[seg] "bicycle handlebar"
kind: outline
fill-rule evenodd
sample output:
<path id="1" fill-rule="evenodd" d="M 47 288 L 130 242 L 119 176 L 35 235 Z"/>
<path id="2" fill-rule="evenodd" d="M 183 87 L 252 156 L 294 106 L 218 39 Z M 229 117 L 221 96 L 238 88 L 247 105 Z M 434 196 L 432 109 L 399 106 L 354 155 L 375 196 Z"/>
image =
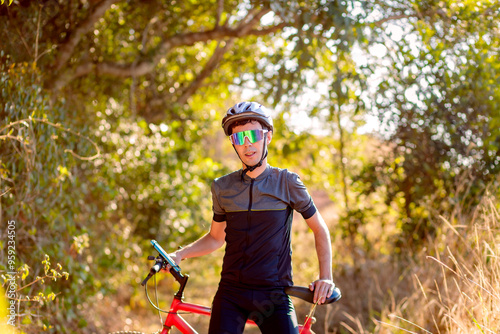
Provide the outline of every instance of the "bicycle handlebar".
<path id="1" fill-rule="evenodd" d="M 178 283 L 180 284 L 180 288 L 176 295 L 175 294 L 176 298 L 182 299 L 184 289 L 186 285 L 189 275 L 183 275 L 179 266 L 175 262 L 159 244 L 156 240 L 151 240 L 151 243 L 156 250 L 158 251 L 159 255 L 156 259 L 155 265 L 150 269 L 150 273 L 148 275 L 141 284 L 142 286 L 146 285 L 149 279 L 163 268 L 166 268 L 167 264 L 170 266 L 170 272 Z M 155 259 L 154 257 L 151 259 Z"/>

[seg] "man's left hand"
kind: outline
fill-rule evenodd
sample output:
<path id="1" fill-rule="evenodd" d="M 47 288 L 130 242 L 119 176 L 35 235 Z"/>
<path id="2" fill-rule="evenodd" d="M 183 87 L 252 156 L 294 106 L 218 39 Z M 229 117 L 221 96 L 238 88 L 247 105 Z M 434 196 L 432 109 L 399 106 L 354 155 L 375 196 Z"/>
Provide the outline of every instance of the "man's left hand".
<path id="1" fill-rule="evenodd" d="M 323 304 L 328 297 L 332 294 L 335 287 L 335 286 L 334 282 L 330 279 L 317 279 L 319 280 L 314 281 L 309 285 L 309 289 L 314 292 L 314 297 L 313 301 L 314 303 L 318 302 L 318 304 Z"/>

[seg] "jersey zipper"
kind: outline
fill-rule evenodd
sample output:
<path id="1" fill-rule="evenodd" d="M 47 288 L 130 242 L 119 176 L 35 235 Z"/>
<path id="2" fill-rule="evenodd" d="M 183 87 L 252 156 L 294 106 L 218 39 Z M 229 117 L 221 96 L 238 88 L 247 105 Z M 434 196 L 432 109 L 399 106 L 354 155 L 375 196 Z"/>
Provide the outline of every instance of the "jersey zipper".
<path id="1" fill-rule="evenodd" d="M 251 183 L 249 193 L 249 202 L 248 211 L 249 213 L 251 212 L 253 197 L 252 199 L 253 191 L 254 179 L 251 179 Z M 250 217 L 247 218 L 250 219 Z"/>
<path id="2" fill-rule="evenodd" d="M 249 233 L 251 222 L 251 212 L 253 200 L 253 188 L 255 179 L 251 179 L 251 182 L 249 190 L 249 202 L 247 214 L 247 231 L 245 239 L 246 249 L 248 249 L 249 243 Z M 247 260 L 247 255 L 245 251 L 242 265 L 242 269 L 246 266 Z M 240 272 L 240 283 L 241 281 L 241 270 Z"/>
<path id="3" fill-rule="evenodd" d="M 253 199 L 253 193 L 254 179 L 251 179 L 251 183 L 249 191 L 249 203 L 247 215 L 247 231 L 251 230 L 250 229 L 251 223 L 251 214 Z M 249 242 L 248 232 L 246 235 L 246 240 L 247 246 L 248 248 Z"/>

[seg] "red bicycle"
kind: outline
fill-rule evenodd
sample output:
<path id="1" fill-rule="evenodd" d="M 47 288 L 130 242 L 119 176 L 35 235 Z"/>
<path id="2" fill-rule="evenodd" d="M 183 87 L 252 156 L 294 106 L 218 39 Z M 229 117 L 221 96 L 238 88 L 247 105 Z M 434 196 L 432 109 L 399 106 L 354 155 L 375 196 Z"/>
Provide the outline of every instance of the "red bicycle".
<path id="1" fill-rule="evenodd" d="M 162 328 L 155 333 L 168 334 L 173 327 L 177 328 L 181 333 L 188 334 L 194 334 L 198 333 L 179 313 L 186 313 L 197 314 L 210 316 L 211 312 L 210 307 L 184 302 L 183 298 L 189 275 L 182 273 L 180 268 L 155 240 L 150 240 L 153 247 L 157 250 L 159 254 L 156 258 L 153 255 L 148 257 L 149 260 L 156 260 L 148 275 L 143 281 L 141 285 L 145 287 L 145 293 L 149 302 L 154 308 L 160 312 L 168 313 Z M 148 292 L 147 283 L 151 278 L 163 268 L 167 268 L 167 264 L 171 267 L 169 271 L 180 285 L 168 310 L 160 309 L 151 299 Z M 285 287 L 285 292 L 290 296 L 299 298 L 313 304 L 310 312 L 306 317 L 303 325 L 299 325 L 299 334 L 314 334 L 310 328 L 315 321 L 313 314 L 317 304 L 313 303 L 313 292 L 306 287 L 298 286 Z M 336 287 L 331 296 L 327 299 L 323 305 L 329 304 L 338 301 L 341 297 L 341 291 Z M 139 334 L 142 332 L 130 331 L 116 332 L 111 334 Z M 254 321 L 248 319 L 247 324 L 253 326 L 258 326 Z"/>

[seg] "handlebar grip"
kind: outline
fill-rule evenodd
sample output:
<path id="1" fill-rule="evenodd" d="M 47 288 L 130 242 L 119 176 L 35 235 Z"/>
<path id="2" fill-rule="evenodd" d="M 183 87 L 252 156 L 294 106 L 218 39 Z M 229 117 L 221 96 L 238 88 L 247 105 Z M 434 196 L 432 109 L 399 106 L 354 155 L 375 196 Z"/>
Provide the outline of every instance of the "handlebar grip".
<path id="1" fill-rule="evenodd" d="M 289 286 L 284 289 L 285 293 L 291 296 L 299 298 L 313 304 L 314 292 L 309 290 L 309 288 L 300 286 Z M 339 288 L 335 287 L 331 295 L 325 300 L 324 305 L 338 301 L 342 297 L 341 292 Z"/>
<path id="2" fill-rule="evenodd" d="M 142 281 L 141 285 L 144 286 L 147 284 L 148 280 L 161 270 L 162 266 L 161 262 L 159 262 L 157 261 L 153 267 L 151 267 L 150 271 L 147 277 Z"/>
<path id="3" fill-rule="evenodd" d="M 161 269 L 161 265 L 157 263 L 150 269 L 153 270 L 155 274 L 159 272 Z"/>

